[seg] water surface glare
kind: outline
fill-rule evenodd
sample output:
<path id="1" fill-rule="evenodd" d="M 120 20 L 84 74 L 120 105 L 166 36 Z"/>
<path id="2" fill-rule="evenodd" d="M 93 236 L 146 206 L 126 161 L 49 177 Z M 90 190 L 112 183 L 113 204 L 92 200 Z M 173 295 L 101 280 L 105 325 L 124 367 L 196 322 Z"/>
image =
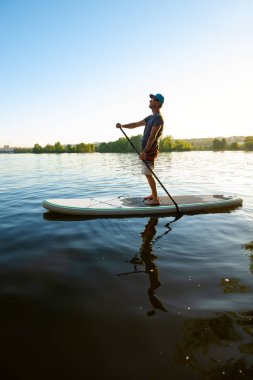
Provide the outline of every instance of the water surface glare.
<path id="1" fill-rule="evenodd" d="M 187 194 L 238 194 L 244 198 L 243 206 L 231 211 L 184 216 L 175 222 L 173 217 L 97 218 L 85 218 L 58 216 L 41 208 L 41 200 L 49 198 L 72 198 L 104 196 L 115 197 L 120 195 L 141 196 L 149 194 L 146 182 L 141 173 L 141 165 L 135 154 L 2 154 L 0 158 L 0 282 L 1 336 L 0 379 L 136 379 L 141 380 L 174 379 L 253 379 L 253 179 L 253 154 L 242 152 L 188 152 L 160 154 L 155 172 L 172 195 Z"/>

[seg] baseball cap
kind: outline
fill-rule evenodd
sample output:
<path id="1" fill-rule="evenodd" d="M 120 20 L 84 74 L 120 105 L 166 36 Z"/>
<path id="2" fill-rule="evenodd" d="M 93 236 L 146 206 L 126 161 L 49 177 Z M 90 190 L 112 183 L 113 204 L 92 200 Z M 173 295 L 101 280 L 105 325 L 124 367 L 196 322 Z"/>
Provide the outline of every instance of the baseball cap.
<path id="1" fill-rule="evenodd" d="M 150 94 L 150 98 L 153 99 L 154 98 L 158 100 L 162 105 L 164 101 L 164 96 L 159 93 L 155 94 L 157 95 Z"/>

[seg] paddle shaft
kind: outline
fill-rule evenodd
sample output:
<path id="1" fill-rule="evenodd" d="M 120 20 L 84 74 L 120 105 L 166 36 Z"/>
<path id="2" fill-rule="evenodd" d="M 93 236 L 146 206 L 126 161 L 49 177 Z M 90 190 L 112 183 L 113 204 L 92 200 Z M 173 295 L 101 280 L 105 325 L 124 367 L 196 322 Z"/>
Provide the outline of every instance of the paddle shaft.
<path id="1" fill-rule="evenodd" d="M 181 212 L 178 205 L 171 195 L 169 193 L 165 187 L 154 172 L 150 167 L 148 163 L 144 160 L 142 160 L 144 163 L 148 168 L 152 174 L 156 179 L 160 185 L 166 193 L 170 198 L 174 204 L 176 208 L 178 214 L 181 214 Z M 129 138 L 122 128 L 120 126 L 120 129 L 127 139 L 131 145 L 138 155 L 140 155 L 140 152 L 138 150 Z"/>

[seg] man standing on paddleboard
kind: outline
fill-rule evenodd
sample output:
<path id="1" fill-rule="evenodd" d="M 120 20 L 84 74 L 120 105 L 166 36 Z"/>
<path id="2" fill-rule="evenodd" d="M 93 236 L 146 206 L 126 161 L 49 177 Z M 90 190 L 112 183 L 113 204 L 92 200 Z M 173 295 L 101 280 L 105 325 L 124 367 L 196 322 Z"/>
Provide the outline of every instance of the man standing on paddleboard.
<path id="1" fill-rule="evenodd" d="M 119 123 L 115 124 L 117 128 L 127 128 L 131 129 L 143 126 L 145 126 L 144 132 L 142 140 L 142 151 L 139 156 L 142 161 L 142 172 L 146 177 L 148 181 L 149 185 L 151 189 L 151 195 L 144 197 L 145 204 L 153 206 L 161 205 L 157 193 L 156 182 L 147 166 L 145 162 L 147 163 L 151 170 L 153 170 L 155 161 L 158 155 L 158 149 L 159 139 L 162 135 L 164 122 L 160 112 L 160 110 L 164 102 L 164 97 L 159 93 L 155 95 L 151 94 L 149 107 L 152 111 L 152 114 L 141 121 L 123 125 Z"/>

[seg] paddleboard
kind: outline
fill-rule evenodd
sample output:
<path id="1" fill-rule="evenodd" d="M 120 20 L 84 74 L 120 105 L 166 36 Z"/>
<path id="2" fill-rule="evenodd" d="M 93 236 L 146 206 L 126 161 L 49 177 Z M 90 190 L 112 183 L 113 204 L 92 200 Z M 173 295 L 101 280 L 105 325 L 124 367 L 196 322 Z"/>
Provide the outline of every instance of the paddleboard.
<path id="1" fill-rule="evenodd" d="M 160 197 L 160 206 L 153 206 L 145 205 L 142 197 L 129 197 L 119 196 L 117 197 L 98 198 L 66 199 L 52 199 L 44 200 L 42 204 L 45 209 L 62 214 L 93 216 L 114 216 L 137 215 L 143 215 L 176 214 L 177 212 L 175 205 L 168 196 L 164 196 Z M 173 197 L 179 207 L 182 214 L 223 209 L 228 208 L 233 208 L 242 205 L 242 198 L 238 196 L 228 195 L 182 195 Z"/>

